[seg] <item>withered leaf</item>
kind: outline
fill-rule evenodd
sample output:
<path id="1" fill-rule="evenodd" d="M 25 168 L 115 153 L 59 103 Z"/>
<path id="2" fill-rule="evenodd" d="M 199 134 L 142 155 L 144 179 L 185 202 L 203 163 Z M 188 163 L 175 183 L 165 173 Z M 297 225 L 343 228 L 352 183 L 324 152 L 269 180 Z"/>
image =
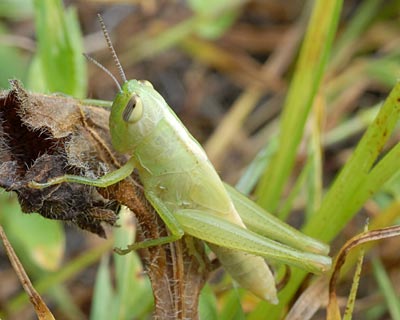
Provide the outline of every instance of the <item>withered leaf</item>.
<path id="1" fill-rule="evenodd" d="M 82 175 L 95 178 L 118 167 L 128 159 L 124 156 L 114 154 L 109 140 L 108 121 L 109 111 L 102 108 L 84 105 L 75 99 L 57 95 L 47 95 L 28 93 L 17 80 L 12 80 L 11 91 L 0 93 L 0 186 L 8 190 L 16 192 L 23 211 L 27 213 L 36 212 L 47 218 L 56 219 L 70 222 L 83 229 L 105 237 L 103 223 L 114 225 L 117 219 L 117 214 L 120 204 L 126 205 L 136 216 L 138 230 L 137 241 L 164 236 L 168 233 L 165 225 L 145 198 L 140 183 L 135 175 L 107 188 L 98 188 L 77 184 L 64 183 L 39 190 L 28 188 L 27 183 L 31 181 L 45 181 L 52 177 L 68 174 Z M 198 300 L 201 289 L 205 282 L 212 267 L 205 252 L 203 242 L 189 237 L 167 245 L 140 250 L 140 254 L 152 284 L 155 303 L 154 317 L 159 319 L 172 318 L 179 314 L 181 318 L 197 319 L 198 315 Z"/>
<path id="2" fill-rule="evenodd" d="M 49 178 L 66 174 L 83 174 L 95 176 L 101 172 L 93 172 L 90 164 L 95 162 L 97 166 L 91 166 L 97 169 L 102 167 L 97 164 L 103 159 L 99 159 L 100 150 L 93 149 L 93 144 L 80 117 L 84 116 L 83 107 L 77 104 L 76 100 L 64 97 L 28 94 L 17 80 L 11 81 L 12 90 L 0 97 L 0 162 L 0 185 L 7 190 L 16 192 L 23 211 L 27 213 L 36 212 L 47 218 L 67 221 L 83 229 L 97 234 L 102 237 L 106 236 L 102 223 L 114 225 L 117 219 L 119 204 L 116 200 L 104 198 L 94 187 L 76 184 L 62 184 L 40 190 L 31 189 L 26 186 L 29 181 L 47 181 Z M 107 131 L 107 119 L 97 116 L 98 127 L 103 128 L 103 132 Z M 60 106 L 54 113 L 54 104 Z"/>

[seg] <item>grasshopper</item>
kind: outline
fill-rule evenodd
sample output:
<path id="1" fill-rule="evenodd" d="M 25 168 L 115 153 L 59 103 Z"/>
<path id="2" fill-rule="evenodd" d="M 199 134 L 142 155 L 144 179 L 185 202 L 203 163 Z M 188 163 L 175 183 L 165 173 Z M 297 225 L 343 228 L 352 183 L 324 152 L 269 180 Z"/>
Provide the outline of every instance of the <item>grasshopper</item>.
<path id="1" fill-rule="evenodd" d="M 64 182 L 85 184 L 97 187 L 107 187 L 129 177 L 135 168 L 143 184 L 145 196 L 163 220 L 169 231 L 168 236 L 132 244 L 125 249 L 115 249 L 118 253 L 125 254 L 137 249 L 166 244 L 178 240 L 185 234 L 204 240 L 216 255 L 227 272 L 243 287 L 262 299 L 276 304 L 278 301 L 274 278 L 264 258 L 299 267 L 314 273 L 324 272 L 330 268 L 331 260 L 327 255 L 329 246 L 303 234 L 264 210 L 245 196 L 222 182 L 202 147 L 191 135 L 162 97 L 148 81 L 127 80 L 116 54 L 101 16 L 99 18 L 105 38 L 118 68 L 123 82 L 122 87 L 112 74 L 97 62 L 89 58 L 108 73 L 120 88 L 112 104 L 109 123 L 112 144 L 116 151 L 130 155 L 130 159 L 121 167 L 97 179 L 90 179 L 86 177 L 69 175 L 53 178 L 44 183 L 29 182 L 31 188 L 43 188 Z"/>

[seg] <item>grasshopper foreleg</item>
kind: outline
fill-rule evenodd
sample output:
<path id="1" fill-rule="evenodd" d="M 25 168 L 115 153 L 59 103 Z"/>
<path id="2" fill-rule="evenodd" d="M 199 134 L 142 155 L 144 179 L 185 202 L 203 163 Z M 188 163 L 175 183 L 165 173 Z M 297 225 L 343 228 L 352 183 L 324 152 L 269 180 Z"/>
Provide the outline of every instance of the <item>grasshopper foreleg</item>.
<path id="1" fill-rule="evenodd" d="M 66 182 L 67 183 L 75 183 L 89 185 L 97 187 L 107 187 L 116 183 L 128 177 L 133 172 L 134 168 L 134 161 L 132 157 L 128 162 L 118 169 L 114 171 L 108 173 L 101 177 L 97 179 L 93 179 L 85 177 L 73 175 L 66 175 L 53 178 L 47 181 L 48 182 L 41 183 L 34 181 L 29 182 L 28 185 L 30 188 L 39 189 L 45 188 L 54 185 Z"/>

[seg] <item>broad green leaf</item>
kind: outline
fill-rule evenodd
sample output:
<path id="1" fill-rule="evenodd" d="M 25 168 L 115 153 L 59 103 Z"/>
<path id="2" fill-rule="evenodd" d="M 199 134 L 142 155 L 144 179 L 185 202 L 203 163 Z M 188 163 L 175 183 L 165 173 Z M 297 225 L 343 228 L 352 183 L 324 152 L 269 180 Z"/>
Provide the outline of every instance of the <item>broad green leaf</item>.
<path id="1" fill-rule="evenodd" d="M 20 50 L 14 47 L 9 46 L 1 44 L 0 47 L 0 71 L 1 69 L 0 78 L 0 88 L 5 88 L 9 87 L 8 79 L 16 78 L 24 80 L 27 64 L 27 57 L 24 57 Z M 0 37 L 6 34 L 6 29 L 0 25 Z M 1 3 L 0 5 L 0 14 L 1 12 Z"/>
<path id="2" fill-rule="evenodd" d="M 201 320 L 217 320 L 218 318 L 217 307 L 217 300 L 215 295 L 212 289 L 209 284 L 206 284 L 203 288 L 200 294 L 199 301 L 199 316 Z"/>
<path id="3" fill-rule="evenodd" d="M 36 31 L 38 42 L 38 51 L 39 65 L 42 69 L 43 77 L 45 81 L 47 90 L 51 92 L 62 92 L 69 95 L 81 98 L 85 97 L 86 89 L 86 66 L 84 58 L 82 55 L 83 49 L 82 38 L 76 12 L 70 8 L 64 10 L 60 0 L 35 0 L 35 9 Z M 35 87 L 34 77 L 30 76 L 31 83 L 29 83 L 29 87 L 35 89 L 43 89 Z"/>
<path id="4" fill-rule="evenodd" d="M 35 56 L 34 56 L 31 62 L 27 80 L 28 82 L 27 88 L 34 91 L 39 92 L 44 92 L 48 91 L 47 86 L 47 84 L 44 73 L 44 70 L 42 66 L 41 61 L 38 55 L 37 55 Z"/>
<path id="5" fill-rule="evenodd" d="M 0 3 L 0 15 L 1 17 L 5 17 L 9 19 L 15 19 L 15 20 L 27 18 L 33 14 L 33 0 L 1 0 Z"/>
<path id="6" fill-rule="evenodd" d="M 37 214 L 22 214 L 16 201 L 7 200 L 8 195 L 5 194 L 1 196 L 2 203 L 1 216 L 0 220 L 4 227 L 19 257 L 24 261 L 33 263 L 37 266 L 44 270 L 53 271 L 59 268 L 64 253 L 65 241 L 64 232 L 59 222 L 46 219 Z"/>
<path id="7" fill-rule="evenodd" d="M 236 289 L 238 290 L 230 290 L 230 292 L 226 295 L 225 295 L 223 303 L 223 308 L 220 313 L 218 319 L 223 320 L 244 320 L 245 316 L 243 311 L 239 291 L 243 292 L 245 291 L 240 288 Z"/>

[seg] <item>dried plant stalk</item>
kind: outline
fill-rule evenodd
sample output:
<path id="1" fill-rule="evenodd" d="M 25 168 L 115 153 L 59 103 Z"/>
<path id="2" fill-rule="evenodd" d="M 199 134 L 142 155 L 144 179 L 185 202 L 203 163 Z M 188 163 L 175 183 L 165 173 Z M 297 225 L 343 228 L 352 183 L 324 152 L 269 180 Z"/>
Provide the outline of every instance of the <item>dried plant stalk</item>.
<path id="1" fill-rule="evenodd" d="M 109 138 L 108 123 L 109 112 L 103 108 L 85 105 L 75 99 L 53 95 L 32 94 L 25 91 L 19 81 L 13 80 L 11 90 L 0 95 L 0 185 L 10 191 L 16 192 L 23 211 L 27 213 L 36 212 L 47 218 L 69 221 L 81 228 L 105 237 L 104 223 L 115 225 L 120 204 L 127 206 L 135 215 L 138 225 L 138 241 L 167 235 L 165 226 L 144 196 L 140 182 L 134 173 L 131 177 L 117 184 L 104 189 L 75 184 L 62 184 L 39 190 L 34 190 L 27 187 L 29 181 L 45 181 L 52 177 L 68 174 L 78 174 L 93 177 L 99 177 L 108 170 L 113 170 L 126 161 L 126 157 L 113 153 Z M 189 237 L 167 245 L 140 250 L 140 255 L 151 281 L 156 304 L 154 318 L 170 319 L 199 318 L 197 313 L 199 293 L 210 271 L 210 263 L 204 251 L 204 243 Z M 196 258 L 193 254 L 196 249 Z"/>

